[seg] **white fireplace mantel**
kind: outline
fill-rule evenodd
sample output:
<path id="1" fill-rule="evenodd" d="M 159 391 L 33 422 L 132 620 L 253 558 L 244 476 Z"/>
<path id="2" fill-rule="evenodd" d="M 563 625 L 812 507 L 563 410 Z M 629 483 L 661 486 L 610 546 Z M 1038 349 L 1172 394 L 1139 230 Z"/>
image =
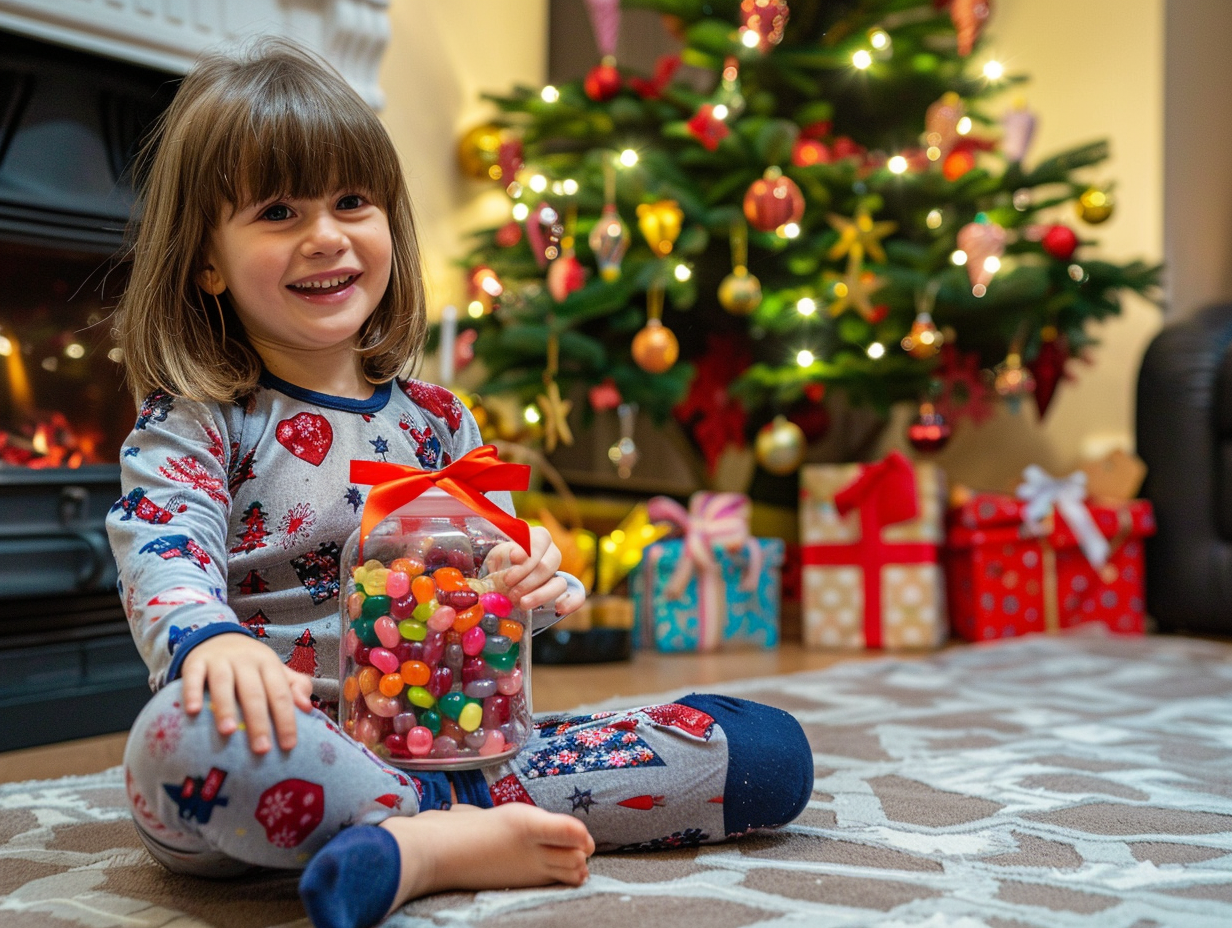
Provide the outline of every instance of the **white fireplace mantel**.
<path id="1" fill-rule="evenodd" d="M 185 73 L 202 51 L 237 47 L 260 35 L 280 35 L 318 53 L 338 69 L 369 104 L 379 111 L 385 100 L 377 80 L 380 61 L 389 37 L 388 0 L 0 0 L 0 29 L 178 74 Z"/>

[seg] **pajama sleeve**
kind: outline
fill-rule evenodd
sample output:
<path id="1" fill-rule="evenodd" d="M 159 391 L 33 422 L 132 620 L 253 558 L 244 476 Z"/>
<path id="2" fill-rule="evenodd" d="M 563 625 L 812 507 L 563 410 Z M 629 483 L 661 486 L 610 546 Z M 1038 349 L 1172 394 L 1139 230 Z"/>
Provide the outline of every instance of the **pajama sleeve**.
<path id="1" fill-rule="evenodd" d="M 144 401 L 136 426 L 121 451 L 121 497 L 112 507 L 106 521 L 109 539 L 119 568 L 120 592 L 132 633 L 140 653 L 150 671 L 150 686 L 156 690 L 177 677 L 188 650 L 205 639 L 227 632 L 250 634 L 227 604 L 227 536 L 231 504 L 227 470 L 229 430 L 223 412 L 216 407 L 156 392 Z"/>

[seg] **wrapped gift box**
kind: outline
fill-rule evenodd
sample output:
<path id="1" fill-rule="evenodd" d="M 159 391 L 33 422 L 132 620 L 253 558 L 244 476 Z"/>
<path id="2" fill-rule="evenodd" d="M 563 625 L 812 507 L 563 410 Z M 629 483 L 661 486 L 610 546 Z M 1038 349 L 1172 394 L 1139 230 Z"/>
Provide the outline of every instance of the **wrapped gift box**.
<path id="1" fill-rule="evenodd" d="M 740 647 L 774 648 L 779 642 L 780 576 L 785 544 L 778 538 L 760 539 L 747 536 L 748 499 L 735 494 L 698 493 L 691 500 L 689 513 L 669 499 L 659 498 L 649 501 L 650 510 L 656 519 L 669 518 L 686 536 L 658 541 L 646 548 L 642 561 L 630 577 L 629 591 L 633 600 L 639 647 L 652 647 L 664 652 L 701 651 Z"/>
<path id="2" fill-rule="evenodd" d="M 931 463 L 913 464 L 896 452 L 874 465 L 809 465 L 801 469 L 802 612 L 805 646 L 817 648 L 920 648 L 938 646 L 947 636 L 944 587 L 938 553 L 944 532 L 945 479 L 940 469 Z"/>
<path id="3" fill-rule="evenodd" d="M 1100 567 L 1093 566 L 1060 509 L 1044 520 L 1043 533 L 1036 536 L 1024 522 L 1025 503 L 1008 495 L 976 494 L 950 513 L 945 555 L 945 564 L 952 626 L 956 634 L 971 641 L 1058 630 L 1084 622 L 1097 621 L 1117 633 L 1138 634 L 1144 632 L 1144 539 L 1156 530 L 1150 502 L 1138 499 L 1115 505 L 1082 504 L 1101 535 L 1108 541 L 1108 560 Z"/>

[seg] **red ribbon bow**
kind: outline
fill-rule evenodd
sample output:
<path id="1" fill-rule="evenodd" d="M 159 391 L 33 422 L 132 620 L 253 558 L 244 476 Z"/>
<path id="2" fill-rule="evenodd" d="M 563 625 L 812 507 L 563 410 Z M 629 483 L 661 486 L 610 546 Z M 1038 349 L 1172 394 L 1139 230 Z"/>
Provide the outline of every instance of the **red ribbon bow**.
<path id="1" fill-rule="evenodd" d="M 432 487 L 443 489 L 493 524 L 530 553 L 530 527 L 486 498 L 484 493 L 497 490 L 524 490 L 528 488 L 531 468 L 527 465 L 501 462 L 494 446 L 486 445 L 475 449 L 438 471 L 428 471 L 409 466 L 385 462 L 351 461 L 350 480 L 372 486 L 365 504 L 361 521 L 360 550 L 372 529 L 384 518 Z"/>
<path id="2" fill-rule="evenodd" d="M 890 452 L 882 461 L 863 466 L 858 477 L 834 496 L 835 507 L 841 515 L 863 506 L 871 497 L 876 523 L 879 527 L 913 519 L 918 515 L 918 508 L 914 468 L 906 457 L 896 450 Z"/>

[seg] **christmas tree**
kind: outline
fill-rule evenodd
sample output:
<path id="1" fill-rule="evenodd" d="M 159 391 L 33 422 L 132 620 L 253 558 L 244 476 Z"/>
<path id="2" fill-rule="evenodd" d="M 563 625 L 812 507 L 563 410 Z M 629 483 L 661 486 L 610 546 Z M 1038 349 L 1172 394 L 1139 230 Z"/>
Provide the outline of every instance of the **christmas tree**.
<path id="1" fill-rule="evenodd" d="M 626 0 L 626 5 L 657 10 L 683 47 L 649 75 L 630 73 L 613 58 L 620 22 L 619 0 L 587 0 L 601 59 L 583 81 L 492 96 L 502 115 L 463 138 L 459 154 L 468 173 L 496 181 L 509 196 L 509 221 L 478 233 L 466 263 L 472 295 L 454 348 L 461 361 L 471 353 L 484 365 L 483 394 L 515 396 L 539 427 L 548 451 L 570 439 L 568 397 L 587 397 L 583 414 L 633 404 L 661 421 L 673 416 L 687 429 L 711 467 L 725 448 L 757 439 L 759 461 L 768 471 L 790 474 L 826 427 L 826 395 L 884 412 L 901 400 L 920 404 L 908 438 L 922 452 L 943 446 L 955 420 L 982 415 L 997 398 L 1015 405 L 1030 396 L 1044 414 L 1069 360 L 1093 343 L 1087 324 L 1119 312 L 1122 292 L 1148 293 L 1157 285 L 1159 268 L 1097 259 L 1089 228 L 1112 215 L 1111 187 L 1094 185 L 1087 170 L 1108 158 L 1107 144 L 1097 141 L 1037 160 L 1030 149 L 1034 116 L 1009 88 L 1023 80 L 978 54 L 991 0 Z"/>

